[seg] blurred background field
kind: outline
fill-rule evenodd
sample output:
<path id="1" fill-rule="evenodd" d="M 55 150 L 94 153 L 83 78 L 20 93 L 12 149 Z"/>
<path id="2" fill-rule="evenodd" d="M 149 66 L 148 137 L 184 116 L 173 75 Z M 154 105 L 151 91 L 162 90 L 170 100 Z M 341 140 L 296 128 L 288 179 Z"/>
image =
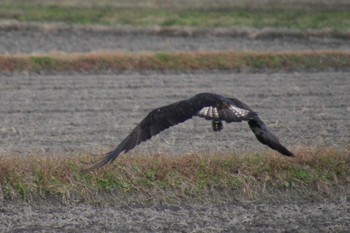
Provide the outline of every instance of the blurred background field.
<path id="1" fill-rule="evenodd" d="M 221 27 L 231 28 L 238 27 L 259 28 L 270 27 L 274 28 L 309 29 L 348 30 L 350 26 L 350 3 L 346 1 L 295 1 L 291 0 L 283 1 L 270 0 L 262 1 L 162 1 L 84 1 L 78 0 L 76 1 L 1 1 L 0 6 L 0 21 L 37 22 L 58 22 L 70 24 L 79 24 L 86 25 L 91 24 L 133 26 L 143 27 L 158 26 L 162 27 L 179 26 L 202 27 L 206 28 Z"/>

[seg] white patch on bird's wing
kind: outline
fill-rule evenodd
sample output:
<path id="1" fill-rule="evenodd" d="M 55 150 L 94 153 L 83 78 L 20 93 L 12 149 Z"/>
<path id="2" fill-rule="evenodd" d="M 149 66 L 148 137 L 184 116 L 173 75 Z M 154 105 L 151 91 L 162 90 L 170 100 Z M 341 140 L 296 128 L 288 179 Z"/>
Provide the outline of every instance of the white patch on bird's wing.
<path id="1" fill-rule="evenodd" d="M 213 117 L 213 109 L 210 105 L 208 112 L 209 117 Z"/>
<path id="2" fill-rule="evenodd" d="M 216 107 L 208 106 L 209 107 L 205 107 L 200 110 L 197 114 L 198 116 L 207 117 L 215 118 L 219 118 L 219 115 L 218 111 Z"/>
<path id="3" fill-rule="evenodd" d="M 213 114 L 215 118 L 219 118 L 219 114 L 217 108 L 214 107 L 213 110 Z"/>
<path id="4" fill-rule="evenodd" d="M 250 111 L 248 110 L 247 110 L 233 106 L 234 105 L 230 105 L 229 108 L 237 117 L 243 117 L 247 116 Z"/>
<path id="5" fill-rule="evenodd" d="M 198 115 L 200 115 L 204 114 L 205 108 L 202 108 L 198 113 Z"/>

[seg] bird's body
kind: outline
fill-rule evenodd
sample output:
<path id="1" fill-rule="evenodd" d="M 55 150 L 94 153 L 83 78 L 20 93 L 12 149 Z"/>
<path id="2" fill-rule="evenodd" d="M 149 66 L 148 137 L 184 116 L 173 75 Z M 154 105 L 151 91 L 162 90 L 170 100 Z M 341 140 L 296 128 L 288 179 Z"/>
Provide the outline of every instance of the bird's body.
<path id="1" fill-rule="evenodd" d="M 211 120 L 213 129 L 215 131 L 219 131 L 223 128 L 222 121 L 229 123 L 234 122 L 248 121 L 248 124 L 259 141 L 264 144 L 286 156 L 293 156 L 293 154 L 284 147 L 273 133 L 269 131 L 265 124 L 251 108 L 237 99 L 233 98 L 226 98 L 220 95 L 212 93 L 200 93 L 189 99 L 184 100 L 155 109 L 148 114 L 134 129 L 114 150 L 106 154 L 104 158 L 90 168 L 89 170 L 93 170 L 101 167 L 106 164 L 115 160 L 121 152 L 126 153 L 142 142 L 148 140 L 153 136 L 170 127 L 183 122 L 195 116 L 201 117 L 207 120 Z"/>

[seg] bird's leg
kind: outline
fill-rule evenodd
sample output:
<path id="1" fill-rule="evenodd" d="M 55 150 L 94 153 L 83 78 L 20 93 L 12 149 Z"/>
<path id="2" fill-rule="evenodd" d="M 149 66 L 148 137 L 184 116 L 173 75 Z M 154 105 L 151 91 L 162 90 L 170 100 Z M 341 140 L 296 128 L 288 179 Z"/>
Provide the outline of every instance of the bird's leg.
<path id="1" fill-rule="evenodd" d="M 212 127 L 215 132 L 219 131 L 223 129 L 223 125 L 222 121 L 217 121 L 213 120 L 212 123 Z"/>

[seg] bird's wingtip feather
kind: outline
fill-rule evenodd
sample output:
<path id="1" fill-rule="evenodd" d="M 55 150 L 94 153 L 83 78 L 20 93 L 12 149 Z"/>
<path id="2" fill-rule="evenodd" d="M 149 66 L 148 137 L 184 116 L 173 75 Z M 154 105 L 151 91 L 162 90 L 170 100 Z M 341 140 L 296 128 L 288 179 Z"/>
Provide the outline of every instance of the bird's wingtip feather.
<path id="1" fill-rule="evenodd" d="M 84 170 L 86 172 L 91 172 L 96 170 L 100 168 L 105 165 L 105 164 L 110 163 L 115 160 L 119 153 L 116 153 L 116 151 L 111 151 L 107 153 L 106 153 L 102 159 L 90 167 Z"/>

